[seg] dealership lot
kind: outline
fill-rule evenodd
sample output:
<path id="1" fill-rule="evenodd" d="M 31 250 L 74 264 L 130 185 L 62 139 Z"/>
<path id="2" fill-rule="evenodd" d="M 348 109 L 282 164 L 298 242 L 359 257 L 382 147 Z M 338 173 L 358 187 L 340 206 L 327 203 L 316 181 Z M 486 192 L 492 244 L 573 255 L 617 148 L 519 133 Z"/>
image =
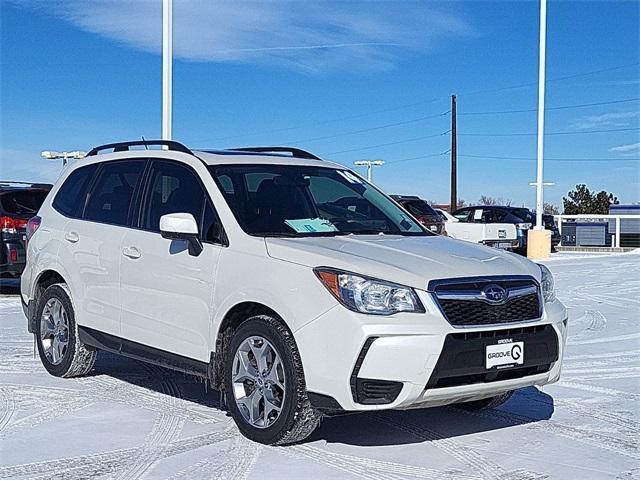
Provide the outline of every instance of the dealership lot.
<path id="1" fill-rule="evenodd" d="M 307 442 L 291 447 L 265 447 L 242 438 L 230 418 L 219 408 L 218 396 L 190 377 L 109 354 L 99 354 L 93 374 L 85 378 L 65 380 L 49 376 L 33 353 L 33 340 L 26 332 L 26 324 L 17 295 L 0 296 L 0 478 L 221 478 L 249 478 L 255 475 L 273 476 L 286 472 L 289 478 L 335 478 L 382 479 L 417 478 L 450 479 L 485 478 L 515 479 L 570 478 L 640 478 L 639 422 L 640 376 L 640 254 L 631 254 L 581 256 L 557 255 L 546 263 L 555 275 L 558 295 L 570 310 L 569 341 L 561 383 L 545 387 L 524 389 L 498 410 L 476 413 L 449 408 L 350 415 L 326 420 Z"/>

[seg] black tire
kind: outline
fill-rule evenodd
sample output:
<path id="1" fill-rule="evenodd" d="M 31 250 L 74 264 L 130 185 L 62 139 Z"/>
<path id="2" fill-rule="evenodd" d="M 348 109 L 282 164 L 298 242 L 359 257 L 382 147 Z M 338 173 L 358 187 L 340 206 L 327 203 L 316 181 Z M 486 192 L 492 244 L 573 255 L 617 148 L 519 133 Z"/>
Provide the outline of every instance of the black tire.
<path id="1" fill-rule="evenodd" d="M 69 290 L 66 284 L 60 283 L 49 286 L 42 294 L 38 300 L 35 312 L 35 337 L 39 355 L 45 369 L 53 376 L 68 378 L 85 375 L 90 372 L 94 365 L 97 353 L 94 348 L 86 346 L 79 341 L 77 324 Z M 45 353 L 41 335 L 42 327 L 42 315 L 46 305 L 52 299 L 58 300 L 64 308 L 68 322 L 68 341 L 60 362 L 56 364 L 52 363 Z"/>
<path id="2" fill-rule="evenodd" d="M 321 415 L 311 406 L 307 394 L 302 365 L 299 353 L 291 332 L 278 320 L 265 314 L 248 318 L 233 334 L 224 354 L 224 383 L 227 406 L 231 415 L 242 434 L 253 441 L 270 445 L 281 445 L 297 443 L 305 439 L 317 428 Z M 236 401 L 232 387 L 233 362 L 236 351 L 245 340 L 253 336 L 260 336 L 267 340 L 277 351 L 282 363 L 286 380 L 284 401 L 279 415 L 273 424 L 265 428 L 258 428 L 252 425 L 244 418 Z"/>
<path id="3" fill-rule="evenodd" d="M 453 405 L 454 407 L 469 411 L 475 411 L 491 409 L 495 408 L 505 403 L 510 399 L 514 392 L 513 391 L 509 391 L 496 396 L 474 401 L 460 403 Z"/>

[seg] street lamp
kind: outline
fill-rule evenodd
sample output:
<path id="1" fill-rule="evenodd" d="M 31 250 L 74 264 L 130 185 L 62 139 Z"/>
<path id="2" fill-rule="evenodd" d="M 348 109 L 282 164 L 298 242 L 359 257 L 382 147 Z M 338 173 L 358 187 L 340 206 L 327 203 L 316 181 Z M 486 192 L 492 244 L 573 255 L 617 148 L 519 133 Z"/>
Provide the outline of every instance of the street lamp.
<path id="1" fill-rule="evenodd" d="M 80 151 L 63 152 L 51 151 L 41 151 L 41 157 L 47 160 L 63 159 L 63 166 L 66 166 L 68 159 L 81 159 L 86 156 L 86 152 Z"/>
<path id="2" fill-rule="evenodd" d="M 375 166 L 380 166 L 384 165 L 385 162 L 381 160 L 359 160 L 361 161 L 356 161 L 353 163 L 357 166 L 366 166 L 367 168 L 367 178 L 368 182 L 372 182 L 372 167 Z"/>

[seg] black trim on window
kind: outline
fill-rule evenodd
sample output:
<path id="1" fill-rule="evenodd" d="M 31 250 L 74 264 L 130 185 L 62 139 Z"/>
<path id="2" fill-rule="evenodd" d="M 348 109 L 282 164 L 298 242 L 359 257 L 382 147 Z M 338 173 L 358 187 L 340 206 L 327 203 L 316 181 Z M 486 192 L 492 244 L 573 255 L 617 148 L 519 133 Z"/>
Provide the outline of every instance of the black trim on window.
<path id="1" fill-rule="evenodd" d="M 199 230 L 200 240 L 206 244 L 226 247 L 230 246 L 227 234 L 219 215 L 202 179 L 195 169 L 189 165 L 185 163 L 171 159 L 150 158 L 147 166 L 140 191 L 140 195 L 138 199 L 138 210 L 136 213 L 137 218 L 131 223 L 131 228 L 160 235 L 160 233 L 143 227 L 143 215 L 147 208 L 148 191 L 150 186 L 154 163 L 161 162 L 176 164 L 182 166 L 188 170 L 193 174 L 200 185 L 204 194 L 201 211 L 201 218 L 198 226 Z M 209 202 L 221 228 L 221 238 L 223 242 L 219 243 L 208 241 L 203 238 L 203 228 L 204 214 L 207 201 Z"/>

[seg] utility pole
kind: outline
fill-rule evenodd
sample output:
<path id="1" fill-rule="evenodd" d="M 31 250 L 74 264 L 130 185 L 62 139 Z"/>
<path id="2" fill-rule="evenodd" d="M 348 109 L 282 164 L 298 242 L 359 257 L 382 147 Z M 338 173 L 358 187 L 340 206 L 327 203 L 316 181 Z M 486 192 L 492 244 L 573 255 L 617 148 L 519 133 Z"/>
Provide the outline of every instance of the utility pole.
<path id="1" fill-rule="evenodd" d="M 456 95 L 451 95 L 451 118 L 452 122 L 451 127 L 451 198 L 450 211 L 453 212 L 457 209 L 457 142 L 456 119 Z"/>
<path id="2" fill-rule="evenodd" d="M 172 15 L 172 0 L 163 0 L 162 33 L 163 31 L 162 56 L 162 140 L 172 140 L 172 32 L 173 28 Z"/>

